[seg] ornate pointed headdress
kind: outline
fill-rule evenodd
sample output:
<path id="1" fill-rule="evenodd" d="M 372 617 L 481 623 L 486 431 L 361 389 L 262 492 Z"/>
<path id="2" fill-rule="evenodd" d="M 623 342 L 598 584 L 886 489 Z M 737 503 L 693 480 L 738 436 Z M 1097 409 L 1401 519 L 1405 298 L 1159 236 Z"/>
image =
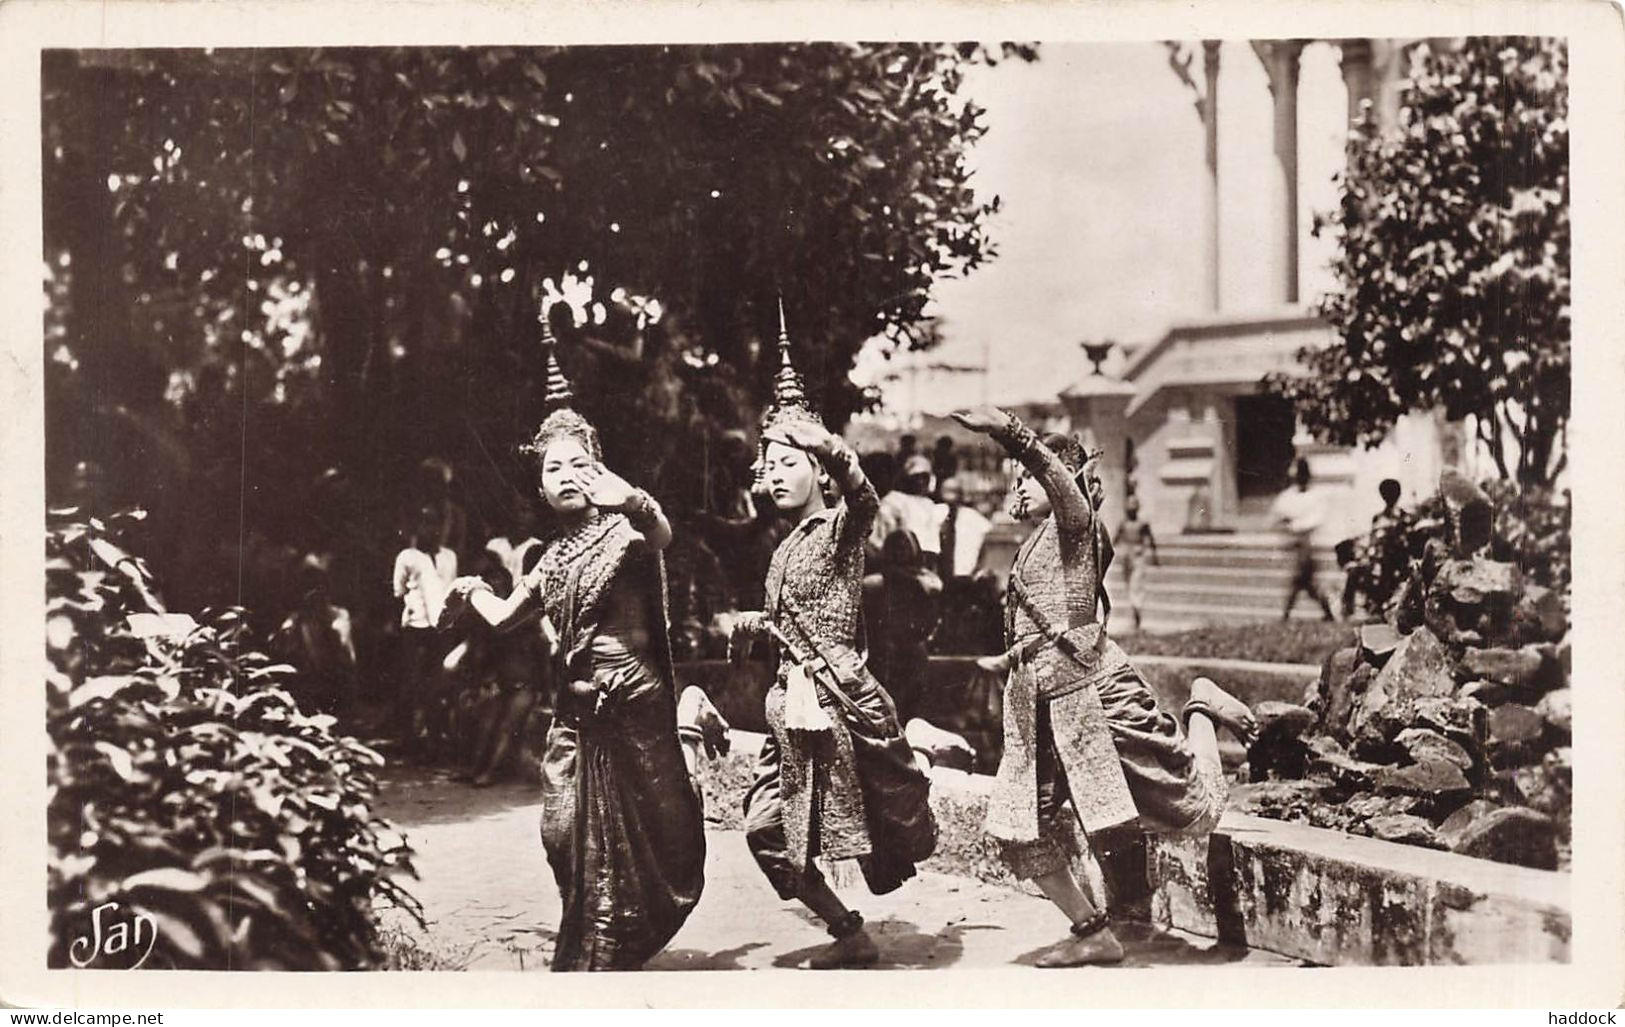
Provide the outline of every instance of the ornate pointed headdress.
<path id="1" fill-rule="evenodd" d="M 794 422 L 810 423 L 822 427 L 822 422 L 809 403 L 803 382 L 793 363 L 781 296 L 778 302 L 779 331 L 778 338 L 780 365 L 774 381 L 774 398 L 763 414 L 759 432 L 758 455 L 754 468 L 756 486 L 760 487 L 767 443 L 766 437 L 773 429 Z"/>
<path id="2" fill-rule="evenodd" d="M 542 333 L 541 343 L 546 355 L 546 388 L 544 407 L 548 412 L 532 439 L 519 448 L 539 462 L 549 445 L 561 438 L 572 438 L 578 442 L 595 461 L 603 458 L 598 434 L 589 422 L 571 406 L 574 396 L 572 388 L 557 359 L 556 352 L 557 344 L 551 329 L 548 306 L 544 301 L 538 315 Z"/>

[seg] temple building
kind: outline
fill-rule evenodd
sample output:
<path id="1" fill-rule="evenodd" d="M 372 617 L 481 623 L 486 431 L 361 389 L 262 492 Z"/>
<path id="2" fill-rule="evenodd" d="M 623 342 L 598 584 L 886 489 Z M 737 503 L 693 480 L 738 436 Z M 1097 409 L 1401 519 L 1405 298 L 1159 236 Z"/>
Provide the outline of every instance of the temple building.
<path id="1" fill-rule="evenodd" d="M 1408 416 L 1374 451 L 1324 445 L 1301 432 L 1288 402 L 1261 392 L 1260 381 L 1268 372 L 1305 373 L 1294 356 L 1301 347 L 1333 343 L 1332 329 L 1315 317 L 1307 300 L 1326 287 L 1323 253 L 1308 261 L 1300 184 L 1329 184 L 1337 167 L 1317 167 L 1307 177 L 1300 166 L 1298 93 L 1308 57 L 1323 76 L 1334 58 L 1346 92 L 1349 124 L 1369 102 L 1380 120 L 1394 119 L 1405 50 L 1420 43 L 1346 38 L 1335 41 L 1206 42 L 1195 48 L 1170 47 L 1174 68 L 1192 89 L 1207 138 L 1206 313 L 1171 324 L 1159 338 L 1089 354 L 1096 368 L 1059 395 L 1053 421 L 1089 436 L 1104 452 L 1108 525 L 1122 522 L 1124 497 L 1133 494 L 1161 544 L 1164 560 L 1150 578 L 1150 622 L 1168 625 L 1280 615 L 1290 564 L 1270 511 L 1298 455 L 1309 460 L 1313 487 L 1324 495 L 1328 518 L 1317 537 L 1324 553 L 1325 586 L 1340 590 L 1342 578 L 1330 553 L 1337 541 L 1364 533 L 1381 504 L 1377 487 L 1385 477 L 1399 480 L 1407 504 L 1432 494 L 1443 466 L 1463 460 L 1461 427 L 1424 413 Z M 1219 152 L 1223 62 L 1255 59 L 1263 67 L 1273 109 L 1274 173 L 1268 181 L 1223 182 Z M 1247 248 L 1221 246 L 1220 215 L 1235 206 L 1227 198 L 1231 189 L 1253 192 L 1266 189 L 1273 222 L 1259 225 Z M 1268 293 L 1238 298 L 1224 289 L 1228 259 L 1267 265 Z M 1318 615 L 1311 602 L 1301 602 L 1297 616 Z"/>

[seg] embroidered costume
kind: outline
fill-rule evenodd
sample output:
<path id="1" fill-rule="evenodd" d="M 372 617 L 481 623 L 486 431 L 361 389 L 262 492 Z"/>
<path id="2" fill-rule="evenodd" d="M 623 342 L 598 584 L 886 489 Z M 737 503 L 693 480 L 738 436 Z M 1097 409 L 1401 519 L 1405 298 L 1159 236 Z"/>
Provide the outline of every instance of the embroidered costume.
<path id="1" fill-rule="evenodd" d="M 1109 555 L 1096 510 L 1075 479 L 1083 460 L 1079 451 L 1069 466 L 1012 416 L 1005 425 L 989 432 L 1040 482 L 1053 510 L 1017 551 L 1006 599 L 1006 638 L 1012 663 L 1004 700 L 1004 752 L 990 798 L 986 826 L 1015 875 L 1026 878 L 1041 877 L 1068 865 L 1071 837 L 1060 810 L 1069 797 L 1086 832 L 1092 835 L 1137 820 L 1143 828 L 1160 833 L 1205 834 L 1218 822 L 1226 792 L 1221 776 L 1201 769 L 1175 719 L 1160 710 L 1151 691 L 1098 620 L 1101 581 Z"/>
<path id="2" fill-rule="evenodd" d="M 667 630 L 666 585 L 661 554 L 648 545 L 636 524 L 653 512 L 652 500 L 642 496 L 640 508 L 629 515 L 594 512 L 580 527 L 547 543 L 536 565 L 518 584 L 558 630 L 557 697 L 543 763 L 541 836 L 564 905 L 553 961 L 553 970 L 637 969 L 673 938 L 699 899 L 703 885 L 705 838 L 700 794 L 687 769 L 678 736 L 673 670 Z M 549 400 L 556 405 L 527 449 L 539 458 L 554 438 L 575 438 L 597 460 L 600 452 L 596 431 L 568 405 L 570 391 L 549 346 Z"/>
<path id="3" fill-rule="evenodd" d="M 837 439 L 830 451 L 815 454 L 841 491 L 842 501 L 801 521 L 777 547 L 770 562 L 765 589 L 766 617 L 817 673 L 817 701 L 830 720 L 830 730 L 802 731 L 786 712 L 790 681 L 798 662 L 781 650 L 775 681 L 765 700 L 771 735 L 762 748 L 754 782 L 745 796 L 745 825 L 749 849 L 781 898 L 796 898 L 814 858 L 857 859 L 871 891 L 880 895 L 899 887 L 934 850 L 937 828 L 928 804 L 929 783 L 903 735 L 892 699 L 865 666 L 861 607 L 864 548 L 878 509 L 877 494 L 859 467 L 856 454 Z M 798 419 L 817 424 L 792 363 L 781 314 L 781 368 L 776 384 L 776 401 L 765 414 L 763 432 Z"/>

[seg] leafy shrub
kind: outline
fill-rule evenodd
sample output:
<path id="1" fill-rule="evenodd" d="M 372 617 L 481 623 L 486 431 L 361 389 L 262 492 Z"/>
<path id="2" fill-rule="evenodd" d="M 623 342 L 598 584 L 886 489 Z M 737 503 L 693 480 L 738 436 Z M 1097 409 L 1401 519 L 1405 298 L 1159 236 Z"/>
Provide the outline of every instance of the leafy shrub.
<path id="1" fill-rule="evenodd" d="M 84 961 L 95 909 L 115 901 L 119 917 L 147 917 L 158 935 L 150 953 L 132 949 L 123 961 L 149 967 L 313 970 L 372 967 L 383 958 L 374 904 L 391 901 L 421 922 L 421 910 L 394 878 L 412 872 L 409 849 L 393 827 L 371 814 L 379 756 L 353 739 L 333 733 L 333 717 L 303 715 L 283 686 L 291 671 L 258 652 L 238 608 L 203 613 L 201 625 L 165 612 L 145 566 L 116 543 L 140 513 L 80 522 L 67 510 L 48 518 L 47 559 L 48 728 L 53 747 L 48 762 L 48 900 L 52 917 L 50 966 Z"/>

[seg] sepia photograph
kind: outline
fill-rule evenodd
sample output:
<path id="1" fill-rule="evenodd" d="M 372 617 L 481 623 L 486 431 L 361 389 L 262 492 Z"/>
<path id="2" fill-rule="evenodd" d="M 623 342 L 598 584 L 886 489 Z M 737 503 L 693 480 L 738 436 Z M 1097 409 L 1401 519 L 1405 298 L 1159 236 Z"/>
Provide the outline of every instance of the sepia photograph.
<path id="1" fill-rule="evenodd" d="M 1184 33 L 1172 18 L 1162 34 L 1104 40 L 829 33 L 829 39 L 512 43 L 37 45 L 37 135 L 7 143 L 37 161 L 38 233 L 7 236 L 37 273 L 22 346 L 37 372 L 41 485 L 28 538 L 43 541 L 43 610 L 16 634 L 42 650 L 43 806 L 44 867 L 8 885 L 8 900 L 45 910 L 31 971 L 370 971 L 367 979 L 432 972 L 757 971 L 795 981 L 821 970 L 887 970 L 901 1001 L 945 970 L 1029 972 L 1036 988 L 1138 970 L 1242 972 L 1309 988 L 1298 968 L 1571 968 L 1591 896 L 1576 868 L 1619 859 L 1617 809 L 1598 835 L 1578 831 L 1573 645 L 1589 613 L 1577 601 L 1574 322 L 1569 33 L 1331 35 Z"/>

